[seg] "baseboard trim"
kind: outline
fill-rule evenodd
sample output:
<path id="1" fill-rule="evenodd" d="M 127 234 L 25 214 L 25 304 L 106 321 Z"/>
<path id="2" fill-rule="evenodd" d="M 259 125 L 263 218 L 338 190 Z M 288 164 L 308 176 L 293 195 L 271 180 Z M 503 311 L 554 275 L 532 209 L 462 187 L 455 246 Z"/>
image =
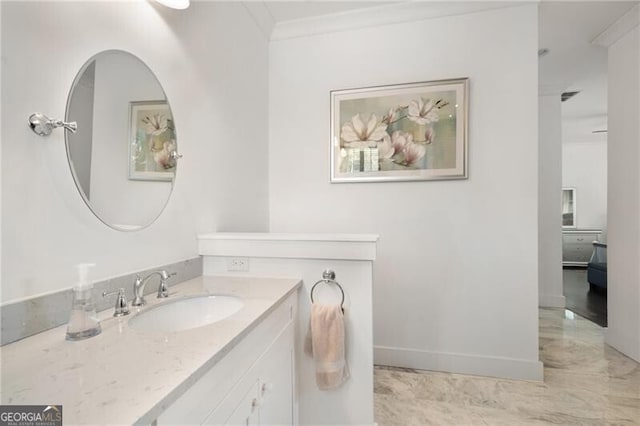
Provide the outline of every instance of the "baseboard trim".
<path id="1" fill-rule="evenodd" d="M 611 327 L 611 323 L 609 321 L 609 327 L 605 329 L 605 342 L 606 344 L 622 354 L 640 363 L 640 342 L 637 337 L 615 328 Z"/>
<path id="2" fill-rule="evenodd" d="M 411 349 L 378 346 L 374 346 L 374 364 L 381 365 L 435 371 L 495 377 L 509 379 L 543 381 L 543 363 L 538 361 L 509 358 L 426 351 Z"/>
<path id="3" fill-rule="evenodd" d="M 539 307 L 554 308 L 566 308 L 566 300 L 565 296 L 561 295 L 541 294 L 539 296 Z"/>

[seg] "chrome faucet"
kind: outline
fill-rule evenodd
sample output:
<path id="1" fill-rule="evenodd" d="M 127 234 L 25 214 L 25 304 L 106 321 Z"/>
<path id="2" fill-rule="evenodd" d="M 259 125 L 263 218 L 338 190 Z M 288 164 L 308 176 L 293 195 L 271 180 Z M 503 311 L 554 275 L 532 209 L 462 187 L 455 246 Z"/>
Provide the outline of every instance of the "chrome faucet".
<path id="1" fill-rule="evenodd" d="M 157 294 L 157 298 L 167 298 L 169 294 L 168 293 L 167 281 L 170 276 L 176 275 L 176 272 L 168 274 L 166 270 L 161 270 L 152 272 L 143 278 L 138 274 L 134 283 L 134 299 L 132 302 L 132 306 L 141 306 L 146 303 L 143 297 L 145 285 L 151 277 L 157 274 L 160 278 L 160 282 Z"/>

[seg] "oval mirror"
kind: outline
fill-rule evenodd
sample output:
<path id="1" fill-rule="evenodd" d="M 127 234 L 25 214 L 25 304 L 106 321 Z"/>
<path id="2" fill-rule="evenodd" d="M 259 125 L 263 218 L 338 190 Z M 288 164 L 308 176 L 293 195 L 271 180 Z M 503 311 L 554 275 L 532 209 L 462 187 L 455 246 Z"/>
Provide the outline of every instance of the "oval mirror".
<path id="1" fill-rule="evenodd" d="M 142 229 L 155 221 L 166 205 L 171 194 L 176 171 L 177 147 L 176 129 L 171 110 L 162 86 L 148 66 L 137 57 L 125 51 L 111 50 L 101 52 L 89 59 L 80 70 L 73 83 L 67 103 L 65 121 L 77 121 L 78 128 L 75 133 L 65 132 L 67 157 L 76 186 L 88 207 L 103 222 L 114 229 L 127 231 Z"/>

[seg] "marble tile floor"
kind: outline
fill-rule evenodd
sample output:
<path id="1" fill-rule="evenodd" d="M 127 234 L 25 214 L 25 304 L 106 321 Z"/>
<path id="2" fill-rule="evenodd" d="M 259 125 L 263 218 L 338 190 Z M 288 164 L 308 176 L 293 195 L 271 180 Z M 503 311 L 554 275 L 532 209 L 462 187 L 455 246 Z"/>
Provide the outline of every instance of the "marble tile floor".
<path id="1" fill-rule="evenodd" d="M 604 344 L 603 328 L 568 311 L 560 309 L 541 309 L 539 328 L 540 357 L 544 364 L 544 382 L 519 381 L 379 366 L 375 368 L 375 419 L 379 426 L 402 425 L 564 425 L 640 425 L 640 364 Z"/>

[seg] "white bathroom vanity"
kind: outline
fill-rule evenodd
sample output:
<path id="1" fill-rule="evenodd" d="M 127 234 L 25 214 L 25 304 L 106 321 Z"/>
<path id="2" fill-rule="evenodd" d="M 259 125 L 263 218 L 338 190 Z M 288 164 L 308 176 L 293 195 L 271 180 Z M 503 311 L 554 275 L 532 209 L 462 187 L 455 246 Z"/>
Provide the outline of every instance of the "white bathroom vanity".
<path id="1" fill-rule="evenodd" d="M 293 323 L 297 312 L 297 292 L 302 282 L 296 279 L 245 278 L 204 276 L 171 287 L 170 298 L 159 302 L 153 297 L 140 311 L 184 297 L 205 294 L 233 295 L 245 302 L 240 310 L 227 318 L 205 326 L 176 332 L 152 331 L 140 332 L 130 328 L 128 322 L 136 313 L 118 318 L 111 317 L 112 309 L 100 313 L 103 331 L 99 336 L 76 342 L 65 341 L 65 325 L 1 347 L 3 374 L 2 404 L 54 404 L 63 406 L 64 424 L 246 424 L 294 424 L 296 414 Z"/>

